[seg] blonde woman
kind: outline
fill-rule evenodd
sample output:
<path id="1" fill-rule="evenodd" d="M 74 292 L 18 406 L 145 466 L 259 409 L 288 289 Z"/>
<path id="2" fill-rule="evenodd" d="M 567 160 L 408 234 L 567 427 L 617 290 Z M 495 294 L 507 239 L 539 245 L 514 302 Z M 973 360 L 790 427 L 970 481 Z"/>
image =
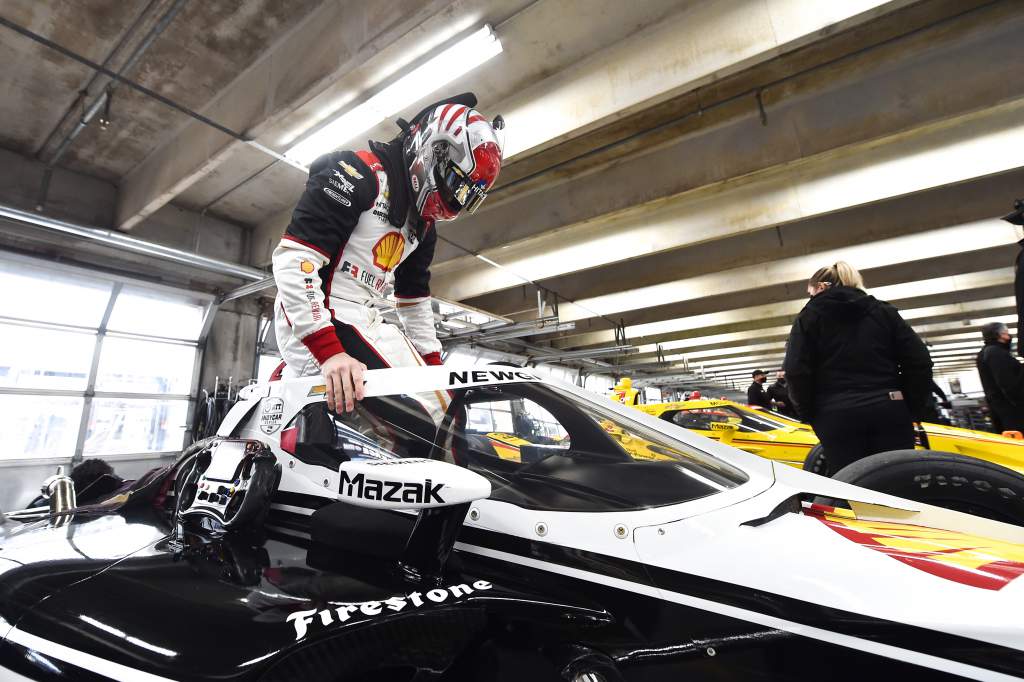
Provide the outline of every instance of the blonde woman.
<path id="1" fill-rule="evenodd" d="M 812 425 L 820 440 L 828 462 L 829 475 L 863 457 L 883 451 L 914 448 L 913 421 L 921 419 L 930 395 L 932 362 L 926 346 L 893 306 L 865 293 L 861 274 L 849 264 L 841 261 L 815 271 L 806 288 L 811 299 L 796 318 L 789 337 L 783 368 L 788 381 L 791 403 L 802 420 Z"/>

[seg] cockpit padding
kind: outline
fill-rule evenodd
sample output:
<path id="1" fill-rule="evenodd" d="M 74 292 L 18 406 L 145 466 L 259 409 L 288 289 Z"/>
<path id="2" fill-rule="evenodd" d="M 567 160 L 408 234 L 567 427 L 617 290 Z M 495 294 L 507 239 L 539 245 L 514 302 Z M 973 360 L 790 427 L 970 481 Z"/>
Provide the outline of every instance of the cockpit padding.
<path id="1" fill-rule="evenodd" d="M 396 560 L 401 556 L 416 520 L 416 515 L 384 510 L 363 508 L 341 502 L 335 502 L 316 510 L 311 517 L 311 538 L 314 543 L 369 556 Z"/>

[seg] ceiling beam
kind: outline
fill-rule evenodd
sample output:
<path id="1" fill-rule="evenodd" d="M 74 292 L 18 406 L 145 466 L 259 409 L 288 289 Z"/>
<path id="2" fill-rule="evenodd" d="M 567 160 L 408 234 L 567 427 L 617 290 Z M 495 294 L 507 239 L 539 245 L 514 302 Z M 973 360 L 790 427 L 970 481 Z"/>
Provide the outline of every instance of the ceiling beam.
<path id="1" fill-rule="evenodd" d="M 928 8 L 937 24 L 928 29 L 908 17 L 872 23 L 870 31 L 830 35 L 825 48 L 809 50 L 797 61 L 780 65 L 733 91 L 727 96 L 748 93 L 731 108 L 714 109 L 718 82 L 700 90 L 692 101 L 681 101 L 673 108 L 688 115 L 678 126 L 669 121 L 651 131 L 646 146 L 633 135 L 612 154 L 596 149 L 603 165 L 592 168 L 593 152 L 568 168 L 554 167 L 535 183 L 500 190 L 479 214 L 442 227 L 442 236 L 508 265 L 498 247 L 578 224 L 583 232 L 601 228 L 597 221 L 644 202 L 658 200 L 846 146 L 881 137 L 977 109 L 980 102 L 998 102 L 1024 94 L 1024 89 L 1008 73 L 1016 57 L 1013 47 L 1021 19 L 1008 4 L 977 9 L 975 4 L 946 5 L 935 1 Z M 865 116 L 864 101 L 900 103 L 886 108 L 883 114 Z M 441 244 L 436 262 L 464 256 L 464 252 Z M 754 93 L 760 91 L 767 115 L 763 125 Z M 669 51 L 686 42 L 679 34 L 670 32 Z M 906 36 L 889 33 L 897 26 L 912 33 Z M 1004 73 L 993 73 L 992 64 L 1005 64 Z M 764 213 L 760 206 L 746 215 L 752 218 Z M 663 61 L 659 50 L 650 61 L 651 65 Z M 566 108 L 579 106 L 578 99 L 565 101 Z M 945 77 L 938 84 L 932 74 L 941 72 Z M 599 96 L 587 92 L 584 102 Z M 908 99 L 908 90 L 922 95 Z"/>

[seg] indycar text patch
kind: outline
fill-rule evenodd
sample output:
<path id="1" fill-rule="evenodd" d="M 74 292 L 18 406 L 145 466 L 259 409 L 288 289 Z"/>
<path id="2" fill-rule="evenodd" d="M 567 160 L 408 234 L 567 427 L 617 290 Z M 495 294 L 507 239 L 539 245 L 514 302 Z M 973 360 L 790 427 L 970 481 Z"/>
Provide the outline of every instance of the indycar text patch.
<path id="1" fill-rule="evenodd" d="M 275 433 L 282 425 L 284 406 L 284 401 L 279 398 L 269 398 L 264 400 L 260 422 L 260 427 L 263 432 L 269 435 Z"/>

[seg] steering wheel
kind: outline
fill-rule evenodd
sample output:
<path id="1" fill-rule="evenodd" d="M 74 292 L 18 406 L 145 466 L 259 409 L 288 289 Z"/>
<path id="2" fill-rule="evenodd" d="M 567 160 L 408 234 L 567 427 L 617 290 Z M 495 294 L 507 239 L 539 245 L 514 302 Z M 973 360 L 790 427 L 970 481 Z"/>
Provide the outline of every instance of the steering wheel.
<path id="1" fill-rule="evenodd" d="M 274 455 L 265 444 L 252 440 L 226 439 L 214 444 L 211 448 L 200 453 L 194 458 L 179 490 L 176 515 L 180 518 L 210 517 L 228 530 L 236 529 L 261 520 L 268 509 L 270 501 L 279 481 L 280 468 Z"/>

